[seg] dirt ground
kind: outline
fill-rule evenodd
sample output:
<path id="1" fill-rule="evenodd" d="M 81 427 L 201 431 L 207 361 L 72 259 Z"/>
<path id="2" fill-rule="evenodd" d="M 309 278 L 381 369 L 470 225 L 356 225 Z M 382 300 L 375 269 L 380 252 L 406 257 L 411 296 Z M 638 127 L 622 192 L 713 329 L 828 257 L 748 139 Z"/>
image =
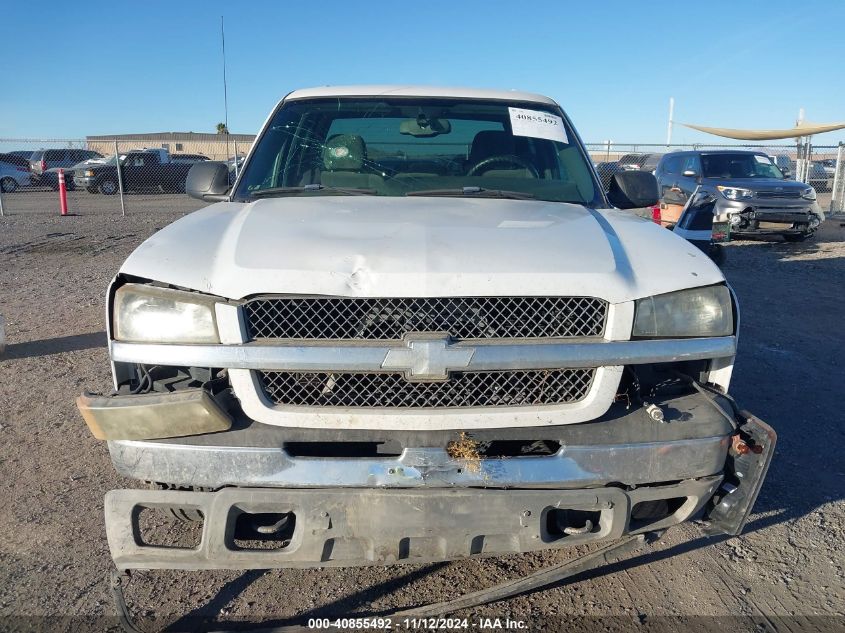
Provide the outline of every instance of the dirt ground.
<path id="1" fill-rule="evenodd" d="M 843 412 L 845 348 L 845 227 L 830 219 L 816 238 L 805 243 L 736 242 L 729 245 L 725 271 L 741 302 L 742 330 L 732 392 L 742 406 L 770 423 L 779 433 L 778 450 L 748 528 L 739 538 L 705 538 L 695 524 L 670 530 L 663 541 L 631 559 L 580 577 L 574 582 L 458 614 L 476 622 L 483 617 L 516 619 L 532 630 L 711 630 L 831 630 L 845 626 L 845 555 L 845 416 Z M 105 287 L 126 256 L 144 239 L 179 216 L 152 211 L 121 218 L 112 213 L 63 218 L 36 212 L 0 218 L 0 314 L 5 315 L 8 344 L 0 369 L 0 630 L 98 630 L 118 628 L 105 576 L 111 565 L 102 519 L 102 500 L 106 490 L 139 485 L 115 475 L 104 444 L 92 439 L 72 402 L 83 389 L 109 390 L 110 382 L 103 321 Z M 566 559 L 572 550 L 423 566 L 357 569 L 250 572 L 145 572 L 136 574 L 127 591 L 130 607 L 145 630 L 200 628 L 204 619 L 292 624 L 312 618 L 384 613 L 395 608 L 445 600 Z"/>

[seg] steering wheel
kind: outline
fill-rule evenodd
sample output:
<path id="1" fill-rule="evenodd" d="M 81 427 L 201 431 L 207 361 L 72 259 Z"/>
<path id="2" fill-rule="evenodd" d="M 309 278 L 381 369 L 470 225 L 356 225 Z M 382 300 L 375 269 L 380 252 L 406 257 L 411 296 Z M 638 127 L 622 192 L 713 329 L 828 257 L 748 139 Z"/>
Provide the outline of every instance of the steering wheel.
<path id="1" fill-rule="evenodd" d="M 495 155 L 479 161 L 468 170 L 467 176 L 474 176 L 487 171 L 494 165 L 500 164 L 505 165 L 513 165 L 528 170 L 533 178 L 539 178 L 539 173 L 537 169 L 533 164 L 518 156 L 514 155 Z"/>

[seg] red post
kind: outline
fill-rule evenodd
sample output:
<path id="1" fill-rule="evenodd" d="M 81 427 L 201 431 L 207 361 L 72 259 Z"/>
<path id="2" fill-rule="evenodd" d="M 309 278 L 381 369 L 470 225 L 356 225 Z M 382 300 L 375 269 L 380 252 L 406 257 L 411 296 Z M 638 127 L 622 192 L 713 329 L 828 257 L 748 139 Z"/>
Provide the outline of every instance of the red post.
<path id="1" fill-rule="evenodd" d="M 662 217 L 661 208 L 660 204 L 656 204 L 651 207 L 652 217 L 652 221 L 657 224 L 662 226 Z"/>
<path id="2" fill-rule="evenodd" d="M 58 175 L 61 216 L 68 216 L 67 193 L 64 173 L 63 169 L 59 169 Z"/>

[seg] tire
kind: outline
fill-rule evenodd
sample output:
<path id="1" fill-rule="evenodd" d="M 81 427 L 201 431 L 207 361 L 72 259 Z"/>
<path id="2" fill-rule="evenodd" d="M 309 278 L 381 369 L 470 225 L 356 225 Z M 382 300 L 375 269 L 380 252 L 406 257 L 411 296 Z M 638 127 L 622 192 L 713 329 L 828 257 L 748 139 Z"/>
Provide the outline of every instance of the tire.
<path id="1" fill-rule="evenodd" d="M 99 192 L 105 195 L 113 195 L 117 193 L 119 189 L 118 184 L 114 179 L 108 178 L 99 183 L 98 188 Z"/>
<path id="2" fill-rule="evenodd" d="M 11 177 L 5 177 L 0 180 L 0 187 L 3 193 L 11 193 L 17 190 L 19 184 Z"/>
<path id="3" fill-rule="evenodd" d="M 797 243 L 802 242 L 806 240 L 812 236 L 812 233 L 802 233 L 798 234 L 786 234 L 782 236 L 785 242 L 793 243 Z"/>

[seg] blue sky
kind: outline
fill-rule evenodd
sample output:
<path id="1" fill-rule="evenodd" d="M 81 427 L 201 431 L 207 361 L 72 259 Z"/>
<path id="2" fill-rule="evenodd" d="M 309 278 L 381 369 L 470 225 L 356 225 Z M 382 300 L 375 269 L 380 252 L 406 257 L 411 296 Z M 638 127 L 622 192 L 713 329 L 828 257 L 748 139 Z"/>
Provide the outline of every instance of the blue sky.
<path id="1" fill-rule="evenodd" d="M 357 83 L 415 83 L 522 89 L 551 95 L 566 109 L 586 142 L 665 142 L 669 96 L 675 97 L 675 120 L 724 127 L 791 127 L 801 106 L 809 121 L 845 121 L 845 63 L 842 56 L 845 1 L 773 0 L 766 2 L 683 2 L 603 0 L 599 2 L 441 1 L 379 3 L 326 0 L 314 2 L 159 1 L 132 2 L 87 0 L 81 3 L 5 2 L 0 30 L 0 49 L 6 68 L 0 90 L 0 137 L 71 138 L 87 135 L 171 131 L 212 132 L 223 116 L 219 16 L 225 16 L 229 94 L 229 127 L 232 132 L 255 133 L 276 101 L 293 88 L 317 85 Z M 719 139 L 675 125 L 674 142 L 714 142 Z M 844 131 L 814 137 L 817 145 L 845 140 Z"/>

